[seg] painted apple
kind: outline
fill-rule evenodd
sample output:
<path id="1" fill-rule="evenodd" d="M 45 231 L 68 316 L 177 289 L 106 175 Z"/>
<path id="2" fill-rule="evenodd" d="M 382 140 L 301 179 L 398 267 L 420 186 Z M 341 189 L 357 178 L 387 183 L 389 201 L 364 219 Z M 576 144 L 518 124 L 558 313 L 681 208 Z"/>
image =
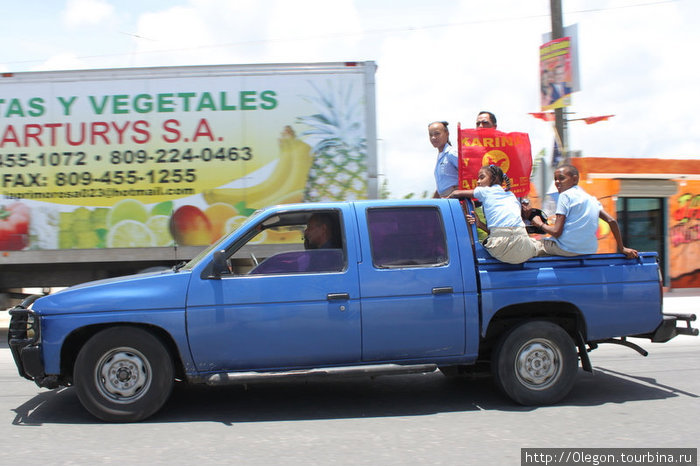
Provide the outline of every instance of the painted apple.
<path id="1" fill-rule="evenodd" d="M 238 211 L 230 204 L 220 202 L 212 204 L 205 209 L 204 213 L 210 221 L 211 229 L 213 235 L 212 240 L 214 241 L 218 239 L 222 236 L 227 233 L 225 226 L 229 219 L 238 215 Z"/>
<path id="2" fill-rule="evenodd" d="M 212 229 L 210 221 L 207 217 L 198 207 L 190 205 L 185 205 L 178 208 L 171 217 L 170 222 L 170 231 L 177 245 L 193 246 L 208 245 L 212 243 Z"/>

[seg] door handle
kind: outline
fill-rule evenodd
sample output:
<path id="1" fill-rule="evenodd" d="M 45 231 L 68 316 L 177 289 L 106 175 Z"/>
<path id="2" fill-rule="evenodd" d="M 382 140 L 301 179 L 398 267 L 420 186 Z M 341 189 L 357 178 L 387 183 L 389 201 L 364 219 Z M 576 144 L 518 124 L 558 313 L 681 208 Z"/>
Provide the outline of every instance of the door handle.
<path id="1" fill-rule="evenodd" d="M 328 293 L 327 296 L 327 300 L 331 301 L 334 300 L 349 300 L 350 298 L 349 293 Z"/>
<path id="2" fill-rule="evenodd" d="M 449 294 L 453 293 L 453 288 L 450 286 L 447 286 L 443 287 L 436 287 L 432 288 L 432 294 L 436 295 L 441 294 Z"/>

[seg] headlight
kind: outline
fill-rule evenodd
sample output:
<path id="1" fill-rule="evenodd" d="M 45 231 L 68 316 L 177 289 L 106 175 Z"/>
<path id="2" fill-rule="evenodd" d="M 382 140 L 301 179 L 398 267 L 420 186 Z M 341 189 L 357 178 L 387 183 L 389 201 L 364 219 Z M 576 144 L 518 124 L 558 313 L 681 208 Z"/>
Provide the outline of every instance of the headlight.
<path id="1" fill-rule="evenodd" d="M 27 344 L 33 344 L 39 339 L 40 333 L 39 329 L 40 321 L 33 311 L 20 308 L 14 308 L 10 310 L 11 318 L 8 335 L 10 341 L 23 341 Z"/>

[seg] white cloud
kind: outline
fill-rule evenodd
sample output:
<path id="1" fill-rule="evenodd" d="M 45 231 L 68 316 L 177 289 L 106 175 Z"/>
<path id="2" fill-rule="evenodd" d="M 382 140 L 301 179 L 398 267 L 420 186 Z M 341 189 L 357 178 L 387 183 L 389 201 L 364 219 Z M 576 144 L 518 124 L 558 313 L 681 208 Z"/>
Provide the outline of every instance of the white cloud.
<path id="1" fill-rule="evenodd" d="M 106 1 L 100 0 L 67 0 L 66 9 L 62 14 L 64 23 L 70 27 L 74 27 L 89 24 L 97 24 L 109 17 L 114 13 L 114 7 Z"/>
<path id="2" fill-rule="evenodd" d="M 51 57 L 39 65 L 33 68 L 33 71 L 64 70 L 84 69 L 88 67 L 84 62 L 73 53 L 61 53 L 63 54 L 58 54 Z"/>
<path id="3" fill-rule="evenodd" d="M 273 61 L 267 48 L 272 43 L 266 35 L 266 26 L 272 13 L 269 9 L 261 8 L 258 2 L 250 1 L 204 0 L 191 0 L 180 5 L 144 13 L 139 17 L 135 41 L 134 60 L 137 65 L 185 65 L 235 63 L 253 63 Z"/>
<path id="4" fill-rule="evenodd" d="M 700 150 L 700 137 L 691 128 L 698 125 L 690 100 L 695 92 L 692 85 L 700 76 L 700 66 L 687 55 L 692 45 L 699 42 L 697 30 L 691 24 L 698 11 L 697 2 L 686 2 L 685 4 L 667 3 L 643 7 L 603 10 L 594 14 L 578 15 L 582 79 L 582 92 L 574 94 L 571 110 L 578 112 L 572 118 L 593 115 L 616 114 L 610 121 L 589 126 L 577 121 L 571 124 L 570 139 L 572 149 L 582 149 L 585 156 L 671 157 L 683 158 L 689 154 L 688 148 L 694 146 L 696 156 Z M 620 2 L 605 2 L 605 7 L 619 6 Z"/>
<path id="5" fill-rule="evenodd" d="M 135 39 L 137 59 L 142 65 L 152 63 L 152 57 L 156 56 L 161 61 L 173 60 L 180 64 L 186 63 L 195 64 L 201 64 L 207 62 L 215 52 L 209 48 L 200 48 L 206 45 L 212 45 L 214 41 L 210 33 L 210 28 L 194 7 L 190 6 L 176 6 L 163 11 L 144 13 L 139 20 Z M 159 52 L 158 56 L 152 53 Z"/>
<path id="6" fill-rule="evenodd" d="M 265 23 L 266 36 L 273 39 L 269 44 L 267 52 L 272 56 L 287 61 L 317 61 L 338 60 L 345 50 L 345 60 L 356 60 L 354 51 L 358 50 L 362 35 L 358 12 L 352 0 L 337 0 L 330 2 L 326 0 L 313 0 L 295 1 L 281 0 L 273 3 Z"/>

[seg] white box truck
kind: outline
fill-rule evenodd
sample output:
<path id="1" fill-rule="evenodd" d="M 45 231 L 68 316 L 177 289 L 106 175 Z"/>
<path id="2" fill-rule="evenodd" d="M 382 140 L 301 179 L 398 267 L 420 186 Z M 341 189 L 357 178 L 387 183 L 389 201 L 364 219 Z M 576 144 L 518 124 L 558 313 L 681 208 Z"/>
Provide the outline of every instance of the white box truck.
<path id="1" fill-rule="evenodd" d="M 374 61 L 358 62 L 194 66 L 4 73 L 0 79 L 0 293 L 24 287 L 58 287 L 175 263 L 189 259 L 221 235 L 237 227 L 253 210 L 272 204 L 313 201 L 377 198 L 377 175 Z M 263 239 L 256 254 L 265 256 L 286 239 L 285 235 Z"/>

